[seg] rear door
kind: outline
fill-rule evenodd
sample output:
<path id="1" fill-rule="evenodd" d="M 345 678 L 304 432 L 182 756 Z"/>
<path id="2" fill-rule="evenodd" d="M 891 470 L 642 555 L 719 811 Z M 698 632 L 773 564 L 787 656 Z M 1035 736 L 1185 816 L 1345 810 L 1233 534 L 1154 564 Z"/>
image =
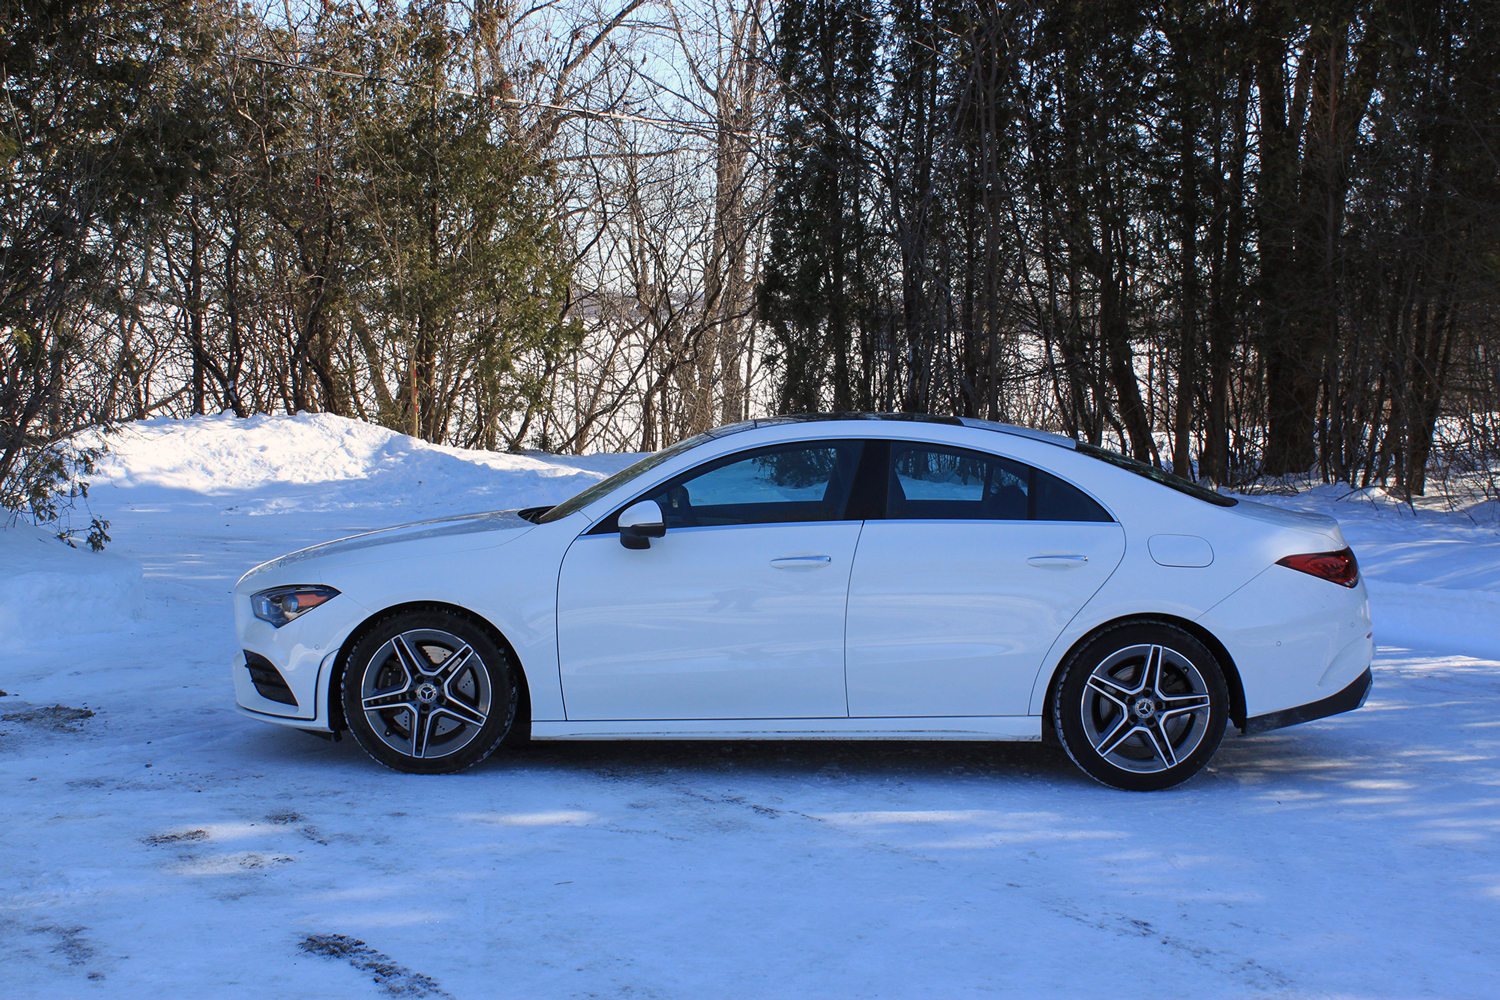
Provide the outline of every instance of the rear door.
<path id="1" fill-rule="evenodd" d="M 846 673 L 851 717 L 1027 715 L 1035 678 L 1047 651 L 1063 628 L 1107 579 L 1123 556 L 1124 534 L 1103 507 L 1081 491 L 1049 473 L 1006 458 L 944 445 L 892 440 L 889 447 L 885 519 L 865 522 L 850 582 L 846 632 Z"/>

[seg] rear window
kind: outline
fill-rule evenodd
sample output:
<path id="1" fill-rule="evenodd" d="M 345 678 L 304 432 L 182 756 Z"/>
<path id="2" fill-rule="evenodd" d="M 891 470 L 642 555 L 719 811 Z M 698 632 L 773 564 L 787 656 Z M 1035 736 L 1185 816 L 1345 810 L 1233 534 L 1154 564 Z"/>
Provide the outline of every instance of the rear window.
<path id="1" fill-rule="evenodd" d="M 1076 446 L 1077 452 L 1118 467 L 1195 498 L 1222 507 L 1231 507 L 1237 504 L 1237 500 L 1135 459 L 1095 446 L 1080 442 Z"/>
<path id="2" fill-rule="evenodd" d="M 981 520 L 1112 521 L 1108 513 L 1094 500 L 1075 487 L 1046 472 L 1000 456 L 934 444 L 892 442 L 886 516 L 893 519 L 942 520 Z"/>

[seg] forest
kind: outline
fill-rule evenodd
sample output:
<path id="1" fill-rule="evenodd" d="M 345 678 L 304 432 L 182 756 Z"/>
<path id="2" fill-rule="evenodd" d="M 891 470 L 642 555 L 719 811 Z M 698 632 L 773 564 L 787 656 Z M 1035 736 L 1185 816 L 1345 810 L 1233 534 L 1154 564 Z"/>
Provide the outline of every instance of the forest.
<path id="1" fill-rule="evenodd" d="M 1054 430 L 1226 489 L 1300 477 L 1419 496 L 1500 496 L 1500 0 L 1226 0 L 1143 5 L 1112 0 L 553 0 L 530 6 L 487 0 L 242 4 L 219 0 L 0 0 L 0 507 L 47 521 L 81 489 L 94 455 L 77 432 L 159 415 L 332 412 L 457 447 L 573 453 L 654 450 L 719 424 L 768 413 L 866 409 L 971 416 Z"/>

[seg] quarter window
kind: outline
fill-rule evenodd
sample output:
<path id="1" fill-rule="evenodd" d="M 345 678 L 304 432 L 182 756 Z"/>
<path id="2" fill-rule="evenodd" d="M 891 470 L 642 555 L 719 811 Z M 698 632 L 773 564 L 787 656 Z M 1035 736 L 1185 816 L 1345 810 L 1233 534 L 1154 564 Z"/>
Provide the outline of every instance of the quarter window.
<path id="1" fill-rule="evenodd" d="M 1091 521 L 1112 521 L 1100 505 L 1077 488 L 1051 474 L 1016 461 L 969 450 L 892 441 L 886 517 L 894 519 L 927 519 Z"/>

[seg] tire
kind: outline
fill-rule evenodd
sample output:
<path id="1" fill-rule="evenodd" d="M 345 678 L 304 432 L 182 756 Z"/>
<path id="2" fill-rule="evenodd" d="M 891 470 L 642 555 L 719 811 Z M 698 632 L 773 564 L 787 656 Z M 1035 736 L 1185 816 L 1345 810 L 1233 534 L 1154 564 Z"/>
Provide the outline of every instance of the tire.
<path id="1" fill-rule="evenodd" d="M 349 730 L 361 747 L 376 761 L 402 772 L 428 774 L 455 772 L 474 765 L 489 755 L 507 735 L 516 717 L 519 692 L 515 668 L 487 632 L 459 614 L 437 610 L 402 612 L 383 622 L 360 639 L 350 653 L 342 681 L 342 701 Z"/>
<path id="2" fill-rule="evenodd" d="M 1051 709 L 1054 728 L 1067 754 L 1087 775 L 1107 785 L 1129 791 L 1150 791 L 1174 786 L 1193 776 L 1212 758 L 1222 739 L 1229 714 L 1229 696 L 1223 672 L 1215 657 L 1192 635 L 1168 623 L 1147 621 L 1124 624 L 1106 629 L 1071 655 L 1062 669 Z"/>

